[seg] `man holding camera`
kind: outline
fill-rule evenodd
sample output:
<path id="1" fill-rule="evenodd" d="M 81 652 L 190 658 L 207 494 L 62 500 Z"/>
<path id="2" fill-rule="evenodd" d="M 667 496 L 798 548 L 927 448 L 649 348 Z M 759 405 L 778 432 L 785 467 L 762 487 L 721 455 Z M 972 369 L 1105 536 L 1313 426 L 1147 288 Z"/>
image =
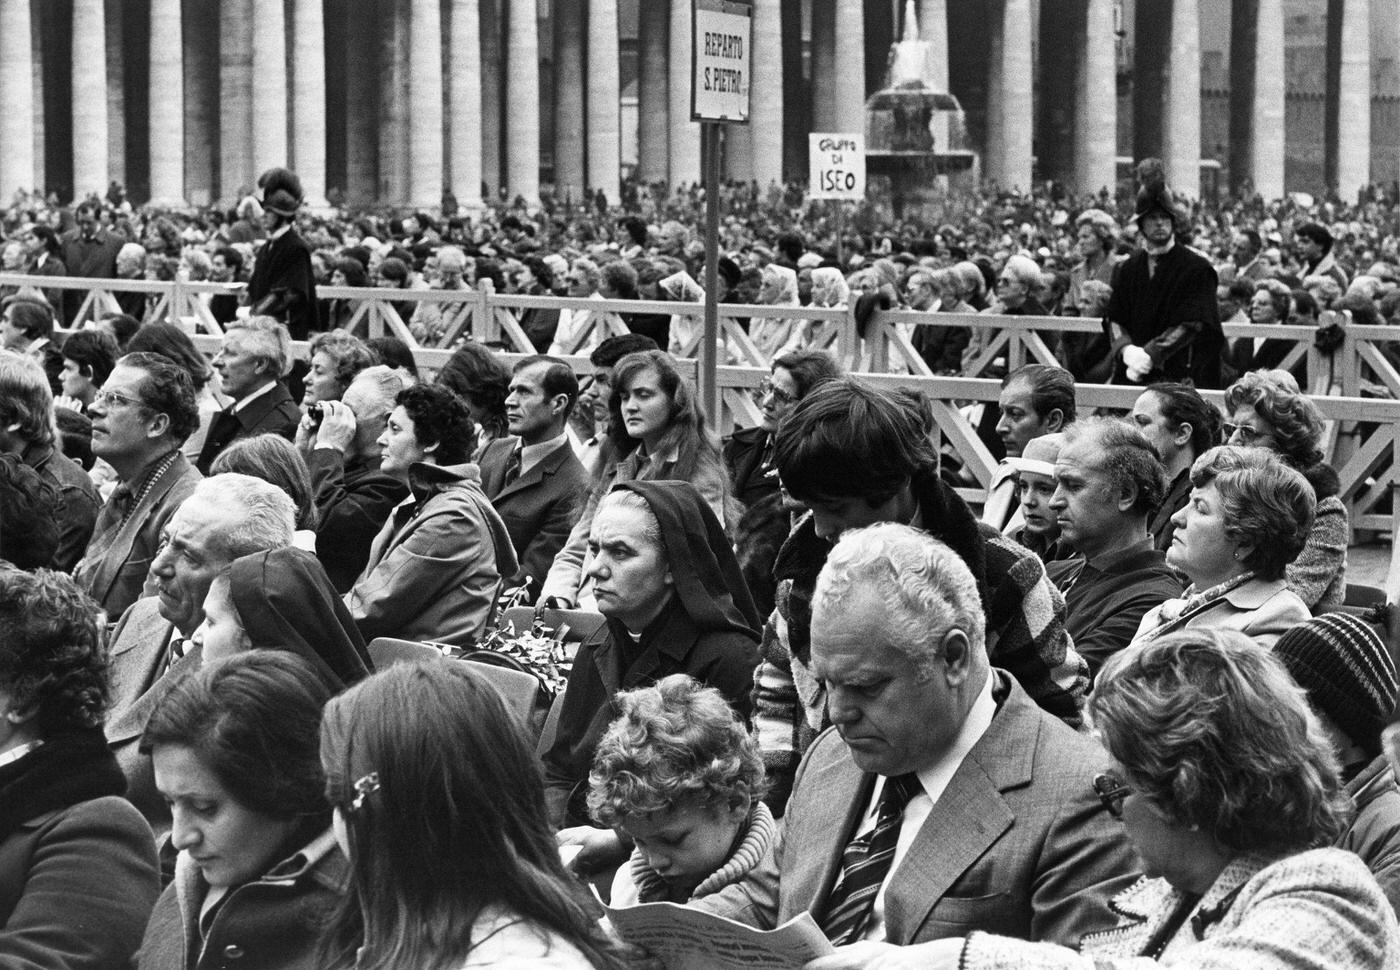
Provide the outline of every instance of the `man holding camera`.
<path id="1" fill-rule="evenodd" d="M 377 443 L 398 395 L 409 382 L 393 368 L 377 364 L 358 373 L 339 401 L 315 402 L 298 428 L 295 441 L 310 471 L 320 521 L 317 537 L 317 553 L 338 593 L 347 592 L 367 563 L 372 542 L 395 507 L 409 494 L 406 484 L 380 470 L 381 451 Z"/>

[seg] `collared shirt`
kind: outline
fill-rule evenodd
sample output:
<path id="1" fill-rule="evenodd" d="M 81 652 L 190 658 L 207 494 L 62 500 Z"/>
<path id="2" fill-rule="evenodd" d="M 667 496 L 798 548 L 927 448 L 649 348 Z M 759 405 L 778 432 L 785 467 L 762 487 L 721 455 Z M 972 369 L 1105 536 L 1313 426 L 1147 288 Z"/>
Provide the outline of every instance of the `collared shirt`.
<path id="1" fill-rule="evenodd" d="M 20 745 L 0 754 L 0 768 L 18 761 L 39 747 L 44 743 L 42 739 L 37 740 Z"/>
<path id="2" fill-rule="evenodd" d="M 912 798 L 905 807 L 894 856 L 889 871 L 873 904 L 870 918 L 863 939 L 881 941 L 885 939 L 884 900 L 890 879 L 896 871 L 962 762 L 988 729 L 996 712 L 996 703 L 993 696 L 994 674 L 988 670 L 984 685 L 968 713 L 957 736 L 936 762 L 916 772 L 923 791 Z M 864 816 L 853 837 L 872 831 L 876 824 L 879 801 L 886 779 L 880 776 L 874 785 Z"/>
<path id="3" fill-rule="evenodd" d="M 1104 575 L 1113 573 L 1136 557 L 1153 549 L 1151 536 L 1145 536 L 1140 540 L 1125 548 L 1097 557 L 1092 561 L 1082 558 L 1080 568 L 1069 572 L 1061 577 L 1056 584 L 1063 593 L 1067 593 L 1077 584 L 1083 580 L 1092 580 Z"/>
<path id="4" fill-rule="evenodd" d="M 238 401 L 233 405 L 232 409 L 233 413 L 237 413 L 243 410 L 253 401 L 271 392 L 276 382 L 274 381 L 267 384 Z"/>
<path id="5" fill-rule="evenodd" d="M 568 433 L 562 433 L 546 441 L 531 445 L 524 445 L 520 447 L 521 454 L 520 475 L 523 476 L 555 449 L 568 442 Z"/>

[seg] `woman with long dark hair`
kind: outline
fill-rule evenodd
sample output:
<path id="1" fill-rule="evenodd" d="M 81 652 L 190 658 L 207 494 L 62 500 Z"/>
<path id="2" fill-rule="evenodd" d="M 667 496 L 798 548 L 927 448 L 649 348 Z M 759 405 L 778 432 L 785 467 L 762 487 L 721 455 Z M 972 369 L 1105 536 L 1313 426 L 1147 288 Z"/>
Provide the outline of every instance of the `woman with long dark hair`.
<path id="1" fill-rule="evenodd" d="M 586 578 L 588 528 L 600 500 L 617 482 L 670 480 L 688 481 L 696 487 L 729 533 L 738 521 L 738 506 L 722 461 L 719 443 L 709 428 L 695 393 L 676 368 L 673 356 L 656 349 L 626 355 L 614 365 L 609 403 L 610 426 L 602 456 L 603 472 L 567 542 L 554 561 L 544 583 L 541 596 L 563 606 L 592 605 Z"/>
<path id="2" fill-rule="evenodd" d="M 565 871 L 545 815 L 542 774 L 521 726 L 506 710 L 499 694 L 466 663 L 432 662 L 394 665 L 345 692 L 327 707 L 321 730 L 321 756 L 338 839 L 350 860 L 351 889 L 325 937 L 320 967 L 362 970 L 456 970 L 485 966 L 604 970 L 622 965 L 591 913 L 579 886 Z"/>
<path id="3" fill-rule="evenodd" d="M 140 746 L 152 759 L 156 786 L 172 807 L 171 845 L 179 851 L 174 880 L 157 902 L 136 961 L 141 970 L 202 970 L 238 964 L 268 970 L 314 970 L 316 949 L 323 924 L 341 896 L 346 866 L 332 835 L 317 747 L 318 723 L 331 689 L 306 659 L 284 651 L 256 650 L 210 664 L 170 685 L 151 715 Z"/>

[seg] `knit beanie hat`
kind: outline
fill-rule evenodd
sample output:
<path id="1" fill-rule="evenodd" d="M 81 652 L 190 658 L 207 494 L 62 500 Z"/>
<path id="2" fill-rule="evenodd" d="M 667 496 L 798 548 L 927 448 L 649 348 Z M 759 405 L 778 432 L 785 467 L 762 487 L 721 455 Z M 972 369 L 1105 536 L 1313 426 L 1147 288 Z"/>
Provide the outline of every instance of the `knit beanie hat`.
<path id="1" fill-rule="evenodd" d="M 1351 739 L 1373 756 L 1380 752 L 1380 735 L 1394 710 L 1399 690 L 1395 666 L 1385 643 L 1370 624 L 1352 615 L 1338 612 L 1321 615 L 1285 632 L 1273 648 L 1299 685 L 1307 691 L 1311 703 L 1329 718 Z"/>

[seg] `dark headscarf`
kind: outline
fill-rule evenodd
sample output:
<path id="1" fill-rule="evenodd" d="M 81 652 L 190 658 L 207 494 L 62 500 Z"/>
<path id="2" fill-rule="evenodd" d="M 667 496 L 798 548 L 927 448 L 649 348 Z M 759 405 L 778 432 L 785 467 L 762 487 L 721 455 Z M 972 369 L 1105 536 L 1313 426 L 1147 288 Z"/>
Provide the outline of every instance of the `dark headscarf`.
<path id="1" fill-rule="evenodd" d="M 283 649 L 297 654 L 311 662 L 336 691 L 366 677 L 373 669 L 366 646 L 350 614 L 318 559 L 311 553 L 295 548 L 285 548 L 244 556 L 233 563 L 230 572 L 231 599 L 254 649 Z"/>
<path id="2" fill-rule="evenodd" d="M 715 514 L 698 490 L 687 481 L 634 481 L 618 483 L 612 491 L 626 490 L 640 495 L 658 521 L 676 596 L 700 632 L 731 630 L 757 638 L 762 622 L 744 579 L 738 562 Z"/>

